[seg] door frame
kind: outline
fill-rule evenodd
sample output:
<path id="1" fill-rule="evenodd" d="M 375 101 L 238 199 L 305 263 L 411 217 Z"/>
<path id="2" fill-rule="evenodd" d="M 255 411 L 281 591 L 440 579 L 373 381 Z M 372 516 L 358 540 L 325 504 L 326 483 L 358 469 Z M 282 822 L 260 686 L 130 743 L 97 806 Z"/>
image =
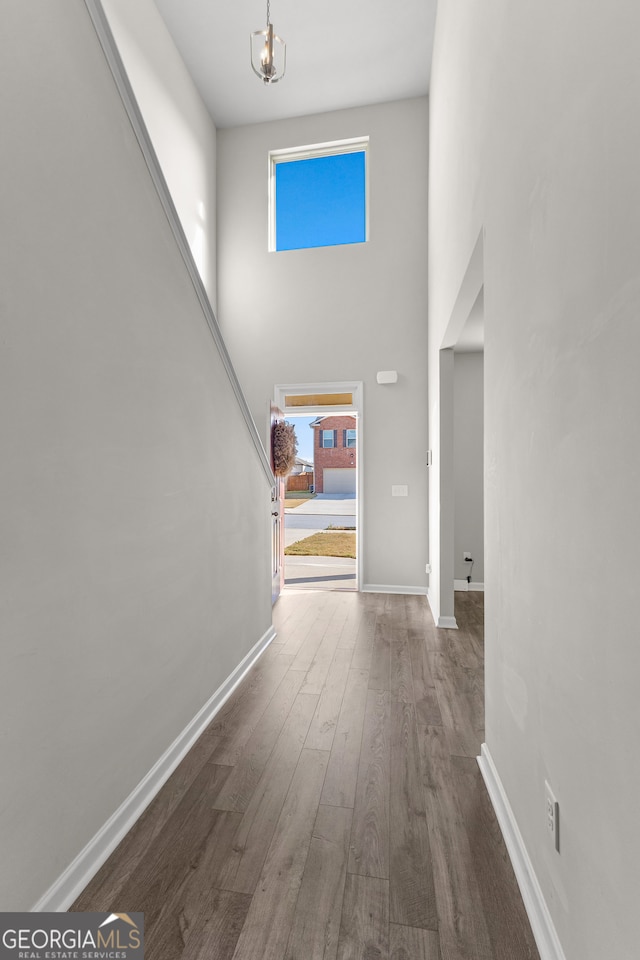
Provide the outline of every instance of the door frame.
<path id="1" fill-rule="evenodd" d="M 275 424 L 285 418 L 283 413 L 273 401 L 270 405 L 270 417 L 269 448 L 271 467 L 274 473 L 274 484 L 271 489 L 271 546 L 272 572 L 271 601 L 273 607 L 280 596 L 284 582 L 284 479 L 275 474 L 275 469 L 273 449 L 273 433 Z"/>
<path id="2" fill-rule="evenodd" d="M 455 614 L 454 547 L 454 491 L 453 432 L 454 428 L 453 407 L 453 351 L 484 285 L 484 227 L 479 233 L 461 282 L 460 289 L 438 348 L 438 358 L 435 378 L 430 379 L 429 388 L 431 414 L 429 427 L 433 445 L 434 465 L 429 470 L 429 552 L 432 571 L 428 595 L 436 626 L 449 629 L 457 629 Z M 484 495 L 486 531 L 486 495 Z"/>
<path id="3" fill-rule="evenodd" d="M 362 519 L 364 515 L 363 504 L 364 445 L 363 440 L 363 381 L 334 381 L 324 382 L 277 384 L 274 388 L 274 403 L 287 415 L 311 416 L 348 414 L 355 415 L 357 420 L 356 495 L 356 556 L 357 592 L 362 591 L 364 545 L 366 538 Z M 352 402 L 326 405 L 291 406 L 287 404 L 287 396 L 320 396 L 329 394 L 351 394 Z"/>

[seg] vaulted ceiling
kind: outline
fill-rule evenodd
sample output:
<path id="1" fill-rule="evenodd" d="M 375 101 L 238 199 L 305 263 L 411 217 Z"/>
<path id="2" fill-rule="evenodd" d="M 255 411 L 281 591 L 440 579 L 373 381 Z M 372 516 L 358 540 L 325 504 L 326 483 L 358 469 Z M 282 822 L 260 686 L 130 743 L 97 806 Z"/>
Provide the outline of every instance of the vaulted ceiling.
<path id="1" fill-rule="evenodd" d="M 325 0 L 313 4 L 307 0 L 271 0 L 271 23 L 287 44 L 287 72 L 282 82 L 266 87 L 251 71 L 249 60 L 249 34 L 264 27 L 266 22 L 266 0 L 155 0 L 158 7 L 217 127 L 228 127 L 424 95 L 428 92 L 436 5 L 436 0 L 395 0 L 390 4 L 379 0 Z"/>

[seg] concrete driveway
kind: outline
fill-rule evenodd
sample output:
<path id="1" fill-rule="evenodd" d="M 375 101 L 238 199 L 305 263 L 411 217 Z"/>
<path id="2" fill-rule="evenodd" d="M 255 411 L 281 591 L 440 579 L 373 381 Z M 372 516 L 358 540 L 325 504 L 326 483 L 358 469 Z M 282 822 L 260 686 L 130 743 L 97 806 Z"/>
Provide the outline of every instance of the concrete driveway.
<path id="1" fill-rule="evenodd" d="M 299 529 L 307 531 L 316 530 L 325 530 L 329 526 L 339 526 L 356 527 L 356 519 L 355 514 L 334 514 L 298 515 L 295 509 L 285 514 L 285 530 L 295 529 Z M 309 532 L 304 535 L 310 536 Z"/>
<path id="2" fill-rule="evenodd" d="M 285 530 L 296 528 L 302 530 L 326 530 L 328 526 L 337 527 L 356 527 L 356 498 L 346 496 L 340 493 L 320 493 L 316 497 L 288 510 L 285 505 L 284 514 L 284 522 Z"/>
<path id="3" fill-rule="evenodd" d="M 285 500 L 285 513 L 299 515 L 311 515 L 356 516 L 356 497 L 339 494 L 318 494 L 315 498 L 309 499 L 298 507 L 287 510 Z"/>
<path id="4" fill-rule="evenodd" d="M 356 526 L 356 498 L 342 495 L 332 495 L 320 494 L 315 498 L 309 500 L 297 507 L 285 510 L 285 531 L 296 529 L 307 531 L 325 529 L 329 526 Z"/>

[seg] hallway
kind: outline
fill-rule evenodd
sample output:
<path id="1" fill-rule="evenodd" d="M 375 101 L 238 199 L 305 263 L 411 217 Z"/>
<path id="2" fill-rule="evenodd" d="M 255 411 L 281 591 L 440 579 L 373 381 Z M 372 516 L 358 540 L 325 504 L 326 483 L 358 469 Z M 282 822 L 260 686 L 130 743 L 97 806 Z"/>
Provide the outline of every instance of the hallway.
<path id="1" fill-rule="evenodd" d="M 476 763 L 483 734 L 483 594 L 456 593 L 457 631 L 435 630 L 425 599 L 413 596 L 295 591 L 284 592 L 274 611 L 277 638 L 168 781 L 143 816 L 71 909 L 145 911 L 146 960 L 388 960 L 537 960 L 538 955 L 502 839 Z"/>

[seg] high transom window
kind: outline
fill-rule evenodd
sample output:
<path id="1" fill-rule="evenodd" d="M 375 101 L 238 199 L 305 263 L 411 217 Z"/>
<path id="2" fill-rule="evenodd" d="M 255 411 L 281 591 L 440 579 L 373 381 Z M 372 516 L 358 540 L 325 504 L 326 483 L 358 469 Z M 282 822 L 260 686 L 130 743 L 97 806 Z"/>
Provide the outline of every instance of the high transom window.
<path id="1" fill-rule="evenodd" d="M 269 153 L 270 173 L 270 215 L 269 250 L 276 251 L 360 243 L 368 240 L 368 171 L 367 166 L 368 138 L 364 138 L 279 151 Z"/>

